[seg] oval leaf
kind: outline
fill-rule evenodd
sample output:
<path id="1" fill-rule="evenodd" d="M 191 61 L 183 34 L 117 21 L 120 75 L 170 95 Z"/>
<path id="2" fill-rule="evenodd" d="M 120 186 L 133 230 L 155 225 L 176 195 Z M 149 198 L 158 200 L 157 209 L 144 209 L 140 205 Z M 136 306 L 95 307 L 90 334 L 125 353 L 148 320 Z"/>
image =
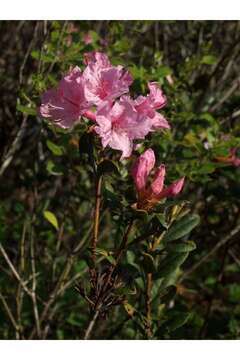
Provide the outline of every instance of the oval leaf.
<path id="1" fill-rule="evenodd" d="M 187 252 L 183 252 L 185 253 L 177 253 L 170 256 L 165 259 L 159 267 L 156 274 L 158 278 L 161 278 L 169 276 L 177 270 L 184 262 L 188 256 L 189 253 Z"/>
<path id="2" fill-rule="evenodd" d="M 59 146 L 55 144 L 49 140 L 48 139 L 46 143 L 48 148 L 54 155 L 59 156 L 63 155 L 63 151 L 62 147 Z"/>
<path id="3" fill-rule="evenodd" d="M 183 253 L 192 251 L 196 249 L 196 244 L 192 241 L 187 241 L 180 243 L 176 244 L 172 244 L 167 247 L 167 250 L 172 251 L 170 252 Z"/>
<path id="4" fill-rule="evenodd" d="M 198 225 L 200 221 L 200 217 L 197 215 L 187 215 L 183 217 L 177 222 L 172 226 L 171 226 L 169 230 L 164 237 L 164 240 L 171 241 L 176 240 L 190 233 L 194 227 L 195 228 Z"/>
<path id="5" fill-rule="evenodd" d="M 56 217 L 52 212 L 48 211 L 44 211 L 43 216 L 44 214 L 44 217 L 47 221 L 53 225 L 56 230 L 60 230 L 59 229 L 58 221 Z"/>

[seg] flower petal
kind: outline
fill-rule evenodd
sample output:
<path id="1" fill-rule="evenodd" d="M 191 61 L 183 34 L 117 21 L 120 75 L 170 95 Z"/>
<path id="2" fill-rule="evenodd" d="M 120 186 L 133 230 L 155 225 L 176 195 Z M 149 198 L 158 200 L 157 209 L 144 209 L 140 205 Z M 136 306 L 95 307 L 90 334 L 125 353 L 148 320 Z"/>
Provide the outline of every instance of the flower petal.
<path id="1" fill-rule="evenodd" d="M 148 98 L 153 109 L 160 109 L 166 105 L 167 100 L 160 87 L 157 82 L 151 82 L 147 84 L 150 91 L 150 93 L 148 96 Z"/>
<path id="2" fill-rule="evenodd" d="M 151 188 L 152 192 L 156 195 L 160 194 L 162 190 L 164 185 L 165 175 L 166 174 L 165 165 L 162 164 L 157 170 L 153 180 L 151 184 Z"/>
<path id="3" fill-rule="evenodd" d="M 136 187 L 139 192 L 147 190 L 146 189 L 147 177 L 153 168 L 155 164 L 155 156 L 153 151 L 150 147 L 150 149 L 146 150 L 136 161 L 133 165 L 131 172 L 132 176 L 133 176 Z"/>
<path id="4" fill-rule="evenodd" d="M 182 191 L 184 184 L 185 178 L 183 177 L 173 183 L 159 194 L 159 198 L 172 197 L 176 196 L 178 194 Z"/>

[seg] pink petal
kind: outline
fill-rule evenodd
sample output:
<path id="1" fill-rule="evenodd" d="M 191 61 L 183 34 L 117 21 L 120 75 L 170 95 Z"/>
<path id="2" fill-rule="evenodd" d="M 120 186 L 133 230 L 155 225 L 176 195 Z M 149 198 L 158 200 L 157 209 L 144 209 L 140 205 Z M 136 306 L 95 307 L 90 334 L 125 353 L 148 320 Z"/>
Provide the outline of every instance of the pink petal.
<path id="1" fill-rule="evenodd" d="M 184 177 L 178 180 L 173 183 L 159 194 L 159 195 L 161 198 L 168 197 L 173 197 L 175 196 L 182 191 L 184 184 L 185 179 Z"/>
<path id="2" fill-rule="evenodd" d="M 152 149 L 148 149 L 139 157 L 133 165 L 131 172 L 132 176 L 133 176 L 136 187 L 139 192 L 142 191 L 146 190 L 146 186 L 147 178 L 150 172 L 153 168 L 155 164 L 155 157 L 154 153 Z"/>
<path id="3" fill-rule="evenodd" d="M 155 111 L 155 115 L 152 119 L 152 125 L 154 129 L 155 129 L 161 128 L 170 129 L 170 126 L 167 120 L 160 114 L 156 112 Z"/>
<path id="4" fill-rule="evenodd" d="M 148 96 L 150 102 L 153 109 L 160 109 L 166 105 L 167 100 L 160 87 L 157 82 L 149 82 L 148 85 L 150 92 L 150 93 Z"/>
<path id="5" fill-rule="evenodd" d="M 126 158 L 130 156 L 132 152 L 133 145 L 132 141 L 125 132 L 120 132 L 112 131 L 111 138 L 108 145 L 112 148 L 118 150 L 122 151 L 122 155 L 120 159 Z"/>
<path id="6" fill-rule="evenodd" d="M 138 98 L 133 101 L 136 110 L 140 113 L 151 118 L 153 118 L 154 117 L 156 112 L 155 111 L 151 106 L 148 98 L 143 96 L 139 96 Z"/>
<path id="7" fill-rule="evenodd" d="M 102 103 L 98 108 L 96 115 L 96 120 L 97 126 L 94 128 L 102 140 L 102 144 L 107 145 L 115 149 L 121 150 L 123 152 L 122 157 L 126 157 L 130 156 L 130 151 L 132 151 L 133 145 L 133 140 L 143 138 L 151 131 L 152 127 L 151 121 L 146 117 L 139 115 L 132 105 L 132 101 L 127 97 L 122 97 L 120 101 L 116 101 L 113 105 L 111 103 L 107 102 Z M 123 145 L 118 142 L 122 139 Z"/>
<path id="8" fill-rule="evenodd" d="M 129 137 L 134 140 L 135 139 L 144 139 L 146 135 L 150 132 L 152 128 L 152 124 L 150 119 L 137 112 L 134 107 L 131 99 L 127 96 L 124 96 L 120 98 L 119 105 L 123 110 L 121 115 L 118 119 L 117 123 L 118 127 L 119 127 L 128 133 Z"/>
<path id="9" fill-rule="evenodd" d="M 165 167 L 166 166 L 162 165 L 157 169 L 157 171 L 155 175 L 151 185 L 151 189 L 155 195 L 156 195 L 160 194 L 163 188 L 164 184 L 165 176 L 166 172 Z"/>
<path id="10" fill-rule="evenodd" d="M 104 101 L 111 101 L 115 99 L 125 93 L 129 91 L 129 86 L 133 80 L 129 72 L 124 70 L 122 66 L 117 66 L 115 67 L 111 65 L 106 55 L 101 53 L 95 52 L 86 55 L 88 60 L 87 61 L 87 66 L 83 74 L 86 86 L 85 91 L 86 98 L 91 102 L 98 106 Z"/>
<path id="11" fill-rule="evenodd" d="M 40 107 L 39 111 L 42 117 L 48 119 L 58 126 L 64 128 L 71 128 L 75 122 L 79 119 L 80 115 L 79 108 L 70 103 L 62 98 L 58 91 L 54 89 L 52 89 L 45 92 L 42 97 L 42 103 Z"/>
<path id="12" fill-rule="evenodd" d="M 39 111 L 42 117 L 46 118 L 53 122 L 56 125 L 63 128 L 71 128 L 84 112 L 90 107 L 90 103 L 86 99 L 84 93 L 84 84 L 82 76 L 81 71 L 78 67 L 73 68 L 60 82 L 57 89 L 51 89 L 47 91 L 42 95 L 41 104 Z"/>

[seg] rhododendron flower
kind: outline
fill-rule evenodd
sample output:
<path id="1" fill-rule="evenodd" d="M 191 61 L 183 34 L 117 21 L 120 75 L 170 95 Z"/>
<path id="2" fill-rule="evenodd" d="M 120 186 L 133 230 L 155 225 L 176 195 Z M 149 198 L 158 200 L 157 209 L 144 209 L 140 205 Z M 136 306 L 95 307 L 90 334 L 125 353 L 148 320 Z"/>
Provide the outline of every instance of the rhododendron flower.
<path id="1" fill-rule="evenodd" d="M 216 159 L 220 162 L 228 163 L 232 165 L 237 167 L 240 166 L 240 157 L 239 159 L 236 155 L 237 151 L 237 148 L 232 148 L 231 150 L 230 148 L 230 152 L 229 156 L 223 157 L 217 157 Z"/>
<path id="2" fill-rule="evenodd" d="M 170 126 L 166 119 L 160 114 L 155 110 L 160 109 L 165 106 L 167 101 L 165 96 L 159 86 L 156 82 L 150 82 L 152 83 L 148 83 L 148 87 L 150 91 L 150 92 L 146 97 L 142 96 L 137 97 L 133 102 L 135 108 L 139 113 L 149 117 L 150 118 L 152 122 L 153 128 L 157 129 L 158 128 L 165 128 L 169 129 L 171 127 Z"/>
<path id="3" fill-rule="evenodd" d="M 106 54 L 98 52 L 93 52 L 85 54 L 85 62 L 87 65 L 83 73 L 85 84 L 85 95 L 88 100 L 98 106 L 104 101 L 112 101 L 120 96 L 125 93 L 129 92 L 129 87 L 133 80 L 129 72 L 119 65 L 117 66 L 112 66 Z"/>
<path id="4" fill-rule="evenodd" d="M 81 115 L 83 115 L 89 108 L 91 104 L 85 97 L 84 86 L 85 86 L 81 71 L 78 67 L 75 67 L 62 79 L 56 89 L 51 89 L 45 92 L 42 97 L 41 101 L 41 105 L 39 110 L 42 117 L 49 119 L 51 121 L 56 125 L 63 128 L 71 128 L 77 120 L 79 120 Z"/>
<path id="5" fill-rule="evenodd" d="M 122 151 L 122 158 L 128 157 L 131 155 L 133 147 L 133 140 L 138 139 L 143 139 L 152 129 L 152 123 L 147 116 L 141 114 L 136 111 L 130 98 L 124 95 L 120 100 L 115 102 L 113 105 L 106 101 L 98 110 L 96 114 L 96 121 L 98 125 L 95 126 L 95 130 L 101 138 L 103 147 L 109 146 L 114 149 Z"/>
<path id="6" fill-rule="evenodd" d="M 177 195 L 182 190 L 184 183 L 184 177 L 176 181 L 169 186 L 164 188 L 165 174 L 166 174 L 165 165 L 160 165 L 156 170 L 152 182 L 148 185 L 148 178 L 150 173 L 154 167 L 155 163 L 155 155 L 152 149 L 148 149 L 137 159 L 132 168 L 132 174 L 138 194 L 138 202 L 137 207 L 144 209 L 150 209 L 162 199 L 168 197 L 173 197 Z"/>

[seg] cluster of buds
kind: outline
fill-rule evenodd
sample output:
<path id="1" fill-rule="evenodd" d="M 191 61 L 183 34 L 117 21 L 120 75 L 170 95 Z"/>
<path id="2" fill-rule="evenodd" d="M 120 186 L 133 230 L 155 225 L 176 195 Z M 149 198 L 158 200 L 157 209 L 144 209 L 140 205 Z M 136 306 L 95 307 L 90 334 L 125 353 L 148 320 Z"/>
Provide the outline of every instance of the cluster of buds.
<path id="1" fill-rule="evenodd" d="M 183 187 L 184 183 L 184 177 L 181 178 L 174 182 L 168 187 L 164 187 L 165 178 L 166 172 L 165 165 L 161 164 L 155 171 L 151 182 L 148 183 L 149 176 L 155 165 L 155 155 L 152 149 L 148 149 L 137 159 L 132 168 L 132 176 L 133 176 L 138 195 L 138 199 L 137 206 L 138 209 L 149 210 L 155 206 L 159 201 L 165 198 L 173 197 L 180 193 Z"/>

